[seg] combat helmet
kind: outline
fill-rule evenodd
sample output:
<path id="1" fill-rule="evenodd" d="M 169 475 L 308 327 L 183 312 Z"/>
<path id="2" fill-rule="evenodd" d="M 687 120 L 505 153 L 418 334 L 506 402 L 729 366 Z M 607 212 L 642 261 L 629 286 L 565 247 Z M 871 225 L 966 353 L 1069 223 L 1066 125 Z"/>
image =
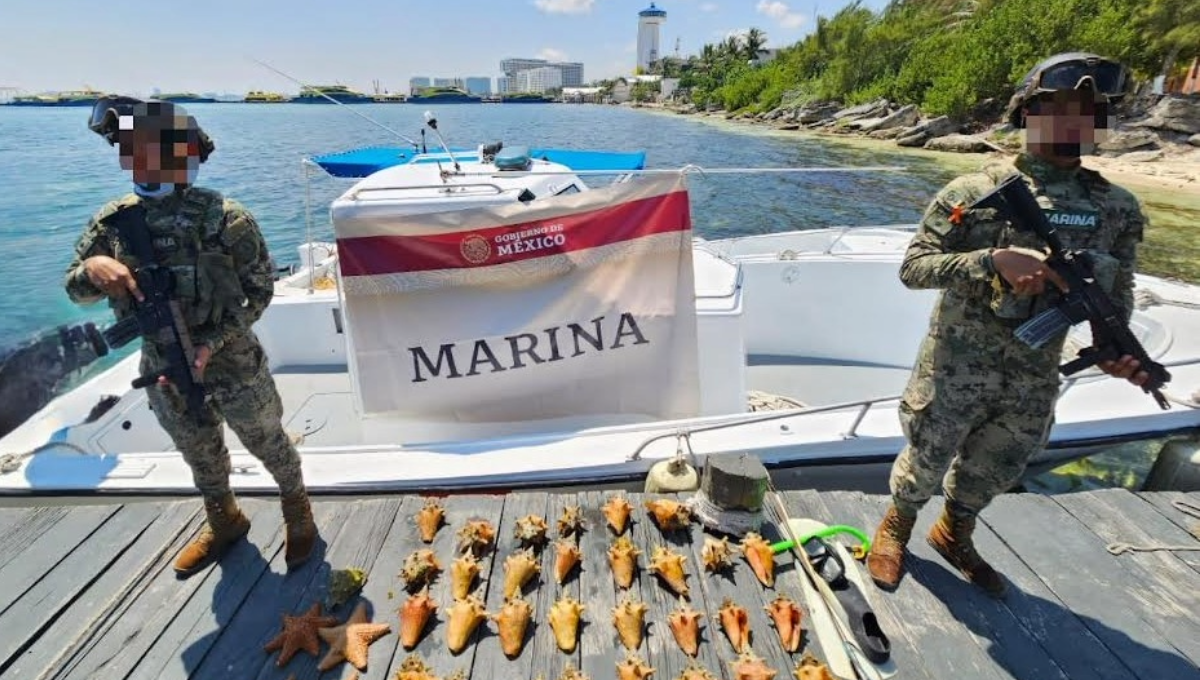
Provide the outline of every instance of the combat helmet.
<path id="1" fill-rule="evenodd" d="M 211 139 L 182 107 L 174 103 L 155 100 L 145 100 L 123 95 L 107 95 L 98 99 L 93 107 L 88 125 L 91 130 L 113 145 L 118 142 L 120 131 L 138 129 L 156 130 L 179 141 L 196 142 L 198 149 L 199 161 L 203 164 L 216 147 Z"/>
<path id="2" fill-rule="evenodd" d="M 1126 68 L 1120 63 L 1092 53 L 1082 52 L 1070 52 L 1053 55 L 1039 63 L 1030 70 L 1010 100 L 1006 112 L 1006 120 L 1015 128 L 1023 128 L 1024 122 L 1021 113 L 1027 101 L 1042 93 L 1064 90 L 1089 89 L 1112 103 L 1118 102 L 1125 96 L 1129 83 L 1129 74 Z"/>

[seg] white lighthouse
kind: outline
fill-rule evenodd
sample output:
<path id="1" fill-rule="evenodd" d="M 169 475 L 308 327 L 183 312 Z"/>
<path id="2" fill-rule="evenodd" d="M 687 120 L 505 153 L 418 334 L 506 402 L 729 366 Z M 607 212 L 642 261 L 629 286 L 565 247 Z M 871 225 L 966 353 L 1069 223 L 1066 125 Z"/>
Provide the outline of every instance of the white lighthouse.
<path id="1" fill-rule="evenodd" d="M 652 62 L 656 61 L 661 58 L 659 27 L 666 21 L 666 11 L 657 8 L 652 1 L 649 8 L 639 12 L 637 51 L 637 67 L 643 72 L 647 72 Z"/>

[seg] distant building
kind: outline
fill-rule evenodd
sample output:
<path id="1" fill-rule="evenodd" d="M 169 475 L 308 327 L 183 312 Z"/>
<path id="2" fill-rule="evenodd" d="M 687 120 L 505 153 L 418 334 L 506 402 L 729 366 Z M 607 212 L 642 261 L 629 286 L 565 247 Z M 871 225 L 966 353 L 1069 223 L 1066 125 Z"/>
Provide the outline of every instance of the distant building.
<path id="1" fill-rule="evenodd" d="M 551 66 L 519 71 L 516 76 L 516 91 L 520 93 L 543 93 L 549 90 L 558 89 L 563 87 L 562 71 Z"/>
<path id="2" fill-rule="evenodd" d="M 603 88 L 599 87 L 563 87 L 562 92 L 562 100 L 571 103 L 598 103 L 602 96 Z"/>
<path id="3" fill-rule="evenodd" d="M 409 86 L 410 94 L 415 94 L 422 88 L 426 88 L 431 86 L 431 81 L 429 77 L 412 77 L 409 81 Z"/>
<path id="4" fill-rule="evenodd" d="M 523 72 L 546 68 L 559 70 L 561 83 L 558 87 L 581 87 L 584 82 L 584 67 L 582 63 L 576 62 L 552 62 L 543 59 L 509 58 L 501 61 L 500 66 L 505 75 L 498 82 L 498 89 L 500 93 L 523 92 L 518 81 L 518 75 Z"/>
<path id="5" fill-rule="evenodd" d="M 484 96 L 490 95 L 492 91 L 492 82 L 490 77 L 467 77 L 465 80 L 466 91 L 471 94 Z"/>
<path id="6" fill-rule="evenodd" d="M 665 11 L 657 8 L 652 1 L 649 8 L 639 12 L 637 47 L 637 68 L 644 72 L 649 71 L 651 64 L 660 58 L 660 27 L 666 20 L 667 15 Z"/>

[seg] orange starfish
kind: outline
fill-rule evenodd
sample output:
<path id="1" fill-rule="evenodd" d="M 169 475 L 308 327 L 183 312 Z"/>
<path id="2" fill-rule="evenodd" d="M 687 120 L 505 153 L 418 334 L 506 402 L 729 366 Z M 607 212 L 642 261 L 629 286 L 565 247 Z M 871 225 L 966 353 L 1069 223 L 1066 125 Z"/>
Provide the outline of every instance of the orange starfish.
<path id="1" fill-rule="evenodd" d="M 282 631 L 263 647 L 266 652 L 281 650 L 276 663 L 279 668 L 289 662 L 296 652 L 303 650 L 316 657 L 319 651 L 318 629 L 337 624 L 337 617 L 321 615 L 321 602 L 316 602 L 307 612 L 299 616 L 283 615 Z"/>
<path id="2" fill-rule="evenodd" d="M 330 645 L 330 650 L 317 666 L 320 671 L 329 670 L 342 661 L 348 661 L 356 668 L 361 671 L 366 669 L 369 645 L 390 632 L 390 625 L 386 623 L 368 623 L 366 602 L 360 602 L 346 622 L 337 627 L 323 627 L 318 630 L 319 636 Z"/>

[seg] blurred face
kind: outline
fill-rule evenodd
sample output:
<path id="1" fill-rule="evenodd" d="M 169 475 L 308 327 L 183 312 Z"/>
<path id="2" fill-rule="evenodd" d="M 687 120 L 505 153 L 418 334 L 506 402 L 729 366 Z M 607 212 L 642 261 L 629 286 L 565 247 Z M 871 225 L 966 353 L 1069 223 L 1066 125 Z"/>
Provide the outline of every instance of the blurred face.
<path id="1" fill-rule="evenodd" d="M 1026 148 L 1036 155 L 1066 159 L 1076 159 L 1095 150 L 1096 145 L 1106 139 L 1111 125 L 1107 100 L 1086 90 L 1062 90 L 1042 94 L 1028 103 L 1025 110 Z"/>
<path id="2" fill-rule="evenodd" d="M 158 184 L 163 183 L 190 184 L 199 166 L 199 144 L 193 139 L 189 142 L 189 135 L 183 125 L 173 126 L 171 121 L 162 121 L 165 125 L 140 125 L 135 129 L 127 129 L 124 123 L 118 134 L 118 144 L 120 152 L 120 164 L 123 169 L 132 171 L 134 182 L 140 184 Z"/>

